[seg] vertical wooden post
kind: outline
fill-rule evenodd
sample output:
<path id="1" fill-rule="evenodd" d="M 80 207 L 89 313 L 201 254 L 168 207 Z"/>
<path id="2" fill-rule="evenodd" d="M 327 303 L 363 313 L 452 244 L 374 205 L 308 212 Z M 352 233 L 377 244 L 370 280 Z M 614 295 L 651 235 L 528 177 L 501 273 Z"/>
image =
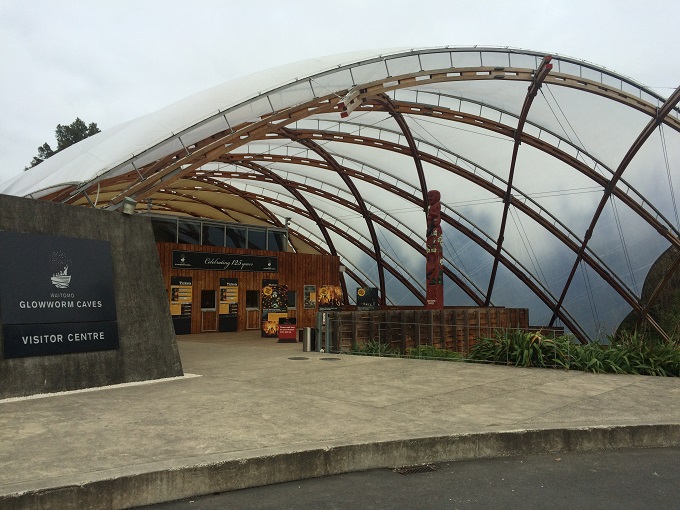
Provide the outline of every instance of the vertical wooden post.
<path id="1" fill-rule="evenodd" d="M 469 321 L 469 309 L 465 309 L 464 312 L 464 340 L 465 352 L 468 352 L 467 346 L 469 343 L 469 336 L 470 332 Z"/>
<path id="2" fill-rule="evenodd" d="M 441 348 L 446 350 L 446 344 L 447 340 L 446 333 L 446 322 L 447 310 L 440 310 L 437 312 L 439 315 L 439 324 L 441 343 Z"/>
<path id="3" fill-rule="evenodd" d="M 400 343 L 400 350 L 402 354 L 405 354 L 407 346 L 407 329 L 405 312 L 401 311 L 399 314 L 400 326 L 400 336 L 401 334 Z"/>

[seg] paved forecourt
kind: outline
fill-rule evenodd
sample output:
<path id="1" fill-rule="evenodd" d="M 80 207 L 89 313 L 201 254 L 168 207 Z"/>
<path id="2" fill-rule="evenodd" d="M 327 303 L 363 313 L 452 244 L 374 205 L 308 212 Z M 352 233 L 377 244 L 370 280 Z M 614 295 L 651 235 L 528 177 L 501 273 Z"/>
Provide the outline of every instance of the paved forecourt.
<path id="1" fill-rule="evenodd" d="M 257 332 L 178 336 L 185 377 L 35 398 L 0 400 L 0 508 L 126 508 L 197 495 L 330 474 L 382 467 L 396 467 L 451 460 L 556 451 L 680 445 L 680 378 L 593 374 L 555 370 L 302 352 L 302 345 L 260 338 Z"/>

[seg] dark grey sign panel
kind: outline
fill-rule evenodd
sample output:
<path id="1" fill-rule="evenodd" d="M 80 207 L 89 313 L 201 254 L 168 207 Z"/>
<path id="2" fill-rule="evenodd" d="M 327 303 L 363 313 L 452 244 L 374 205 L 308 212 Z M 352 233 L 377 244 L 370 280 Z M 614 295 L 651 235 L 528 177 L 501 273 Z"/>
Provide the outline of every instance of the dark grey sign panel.
<path id="1" fill-rule="evenodd" d="M 117 349 L 119 345 L 117 324 L 115 321 L 104 322 L 47 324 L 3 325 L 4 343 L 4 358 L 14 358 L 77 353 Z"/>
<path id="2" fill-rule="evenodd" d="M 3 324 L 23 324 L 115 321 L 116 315 L 111 250 L 109 241 L 104 241 L 0 231 L 0 317 Z"/>
<path id="3" fill-rule="evenodd" d="M 172 267 L 176 269 L 191 269 L 210 270 L 233 271 L 266 272 L 278 272 L 278 257 L 260 256 L 232 254 L 224 254 L 204 252 L 197 252 L 177 250 L 173 250 L 172 257 Z"/>
<path id="4" fill-rule="evenodd" d="M 118 338 L 111 247 L 108 241 L 0 231 L 0 321 L 3 325 L 5 358 L 48 355 L 118 349 Z"/>

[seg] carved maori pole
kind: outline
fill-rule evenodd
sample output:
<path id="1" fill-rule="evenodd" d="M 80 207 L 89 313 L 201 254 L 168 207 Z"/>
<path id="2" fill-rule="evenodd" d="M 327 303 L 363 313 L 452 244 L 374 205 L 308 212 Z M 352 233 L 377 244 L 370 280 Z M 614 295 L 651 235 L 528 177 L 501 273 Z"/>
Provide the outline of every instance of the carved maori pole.
<path id="1" fill-rule="evenodd" d="M 432 189 L 428 194 L 427 230 L 426 241 L 426 303 L 425 308 L 443 310 L 443 279 L 442 256 L 442 230 L 440 224 L 441 220 L 440 215 L 441 211 L 440 196 L 440 192 Z"/>

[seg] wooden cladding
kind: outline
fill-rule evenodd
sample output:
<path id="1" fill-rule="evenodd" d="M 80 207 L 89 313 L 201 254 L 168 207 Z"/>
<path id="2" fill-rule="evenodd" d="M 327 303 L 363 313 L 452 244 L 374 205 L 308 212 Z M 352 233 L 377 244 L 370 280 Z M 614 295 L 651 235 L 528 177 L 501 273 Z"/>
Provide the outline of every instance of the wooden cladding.
<path id="1" fill-rule="evenodd" d="M 496 307 L 476 307 L 474 308 L 447 308 L 443 310 L 390 310 L 345 312 L 328 312 L 327 322 L 330 326 L 327 331 L 331 339 L 332 351 L 337 352 L 348 352 L 369 342 L 379 342 L 404 353 L 407 348 L 428 345 L 457 352 L 467 353 L 477 338 L 493 336 L 497 330 L 510 329 L 528 330 L 528 310 Z"/>
<path id="2" fill-rule="evenodd" d="M 304 285 L 315 285 L 317 290 L 321 285 L 339 285 L 340 266 L 339 257 L 327 255 L 301 254 L 289 252 L 277 252 L 171 243 L 156 243 L 164 282 L 170 300 L 170 280 L 171 276 L 191 277 L 193 290 L 192 297 L 191 333 L 200 333 L 202 329 L 202 316 L 200 299 L 202 290 L 220 290 L 220 278 L 238 278 L 238 313 L 237 330 L 241 331 L 253 328 L 254 312 L 249 318 L 246 309 L 246 291 L 261 291 L 261 283 L 263 279 L 277 279 L 280 285 L 287 285 L 289 290 L 296 292 L 296 301 L 294 309 L 289 309 L 289 315 L 297 318 L 297 327 L 315 327 L 317 309 L 304 309 Z M 228 254 L 258 255 L 278 258 L 278 272 L 255 272 L 187 269 L 173 269 L 172 264 L 172 250 Z M 214 324 L 214 317 L 206 318 L 206 323 Z"/>

